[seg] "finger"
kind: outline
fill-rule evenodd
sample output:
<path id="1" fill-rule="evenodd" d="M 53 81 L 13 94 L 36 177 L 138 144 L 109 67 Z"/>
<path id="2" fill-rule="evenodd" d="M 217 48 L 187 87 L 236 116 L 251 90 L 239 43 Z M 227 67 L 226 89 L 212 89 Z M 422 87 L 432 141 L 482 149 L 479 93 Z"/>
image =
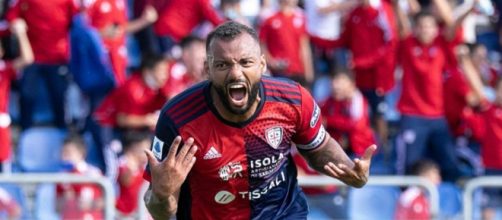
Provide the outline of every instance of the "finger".
<path id="1" fill-rule="evenodd" d="M 354 170 L 343 164 L 339 164 L 338 167 L 340 169 L 348 175 L 353 177 L 357 177 L 359 176 Z"/>
<path id="2" fill-rule="evenodd" d="M 197 151 L 198 147 L 195 145 L 194 145 L 190 148 L 189 152 L 186 155 L 184 159 L 185 163 L 184 165 L 188 165 L 191 161 Z"/>
<path id="3" fill-rule="evenodd" d="M 324 168 L 326 172 L 328 175 L 339 179 L 340 177 L 330 166 L 326 165 L 325 164 Z"/>
<path id="4" fill-rule="evenodd" d="M 363 157 L 360 159 L 367 161 L 371 160 L 372 157 L 377 148 L 377 146 L 373 144 L 374 145 L 369 146 L 365 151 Z"/>
<path id="5" fill-rule="evenodd" d="M 346 175 L 346 173 L 334 164 L 330 162 L 329 164 L 328 162 L 328 166 L 329 166 L 341 177 L 345 175 Z"/>
<path id="6" fill-rule="evenodd" d="M 177 152 L 179 146 L 181 142 L 181 137 L 179 136 L 177 136 L 173 141 L 170 147 L 170 149 L 166 158 L 168 158 L 165 160 L 172 161 L 174 159 Z"/>
<path id="7" fill-rule="evenodd" d="M 176 157 L 176 159 L 177 161 L 184 160 L 186 155 L 194 143 L 194 139 L 191 137 L 184 142 L 184 143 L 180 151 Z"/>
<path id="8" fill-rule="evenodd" d="M 190 161 L 188 165 L 186 167 L 188 172 L 189 171 L 190 171 L 194 165 L 196 161 L 196 157 L 192 157 L 189 161 Z"/>
<path id="9" fill-rule="evenodd" d="M 152 150 L 146 149 L 144 151 L 147 157 L 149 166 L 151 167 L 159 163 L 157 159 L 154 155 L 153 152 L 150 151 Z"/>

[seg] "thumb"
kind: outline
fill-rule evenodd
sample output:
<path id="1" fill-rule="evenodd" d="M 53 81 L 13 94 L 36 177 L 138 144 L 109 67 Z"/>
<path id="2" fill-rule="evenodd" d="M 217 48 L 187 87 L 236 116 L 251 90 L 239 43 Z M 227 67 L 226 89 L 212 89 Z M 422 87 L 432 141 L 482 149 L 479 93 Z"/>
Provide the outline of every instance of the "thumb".
<path id="1" fill-rule="evenodd" d="M 144 151 L 147 157 L 148 161 L 148 163 L 150 167 L 159 163 L 157 159 L 154 155 L 152 151 L 148 149 L 145 149 Z"/>
<path id="2" fill-rule="evenodd" d="M 361 159 L 366 161 L 367 160 L 371 160 L 372 157 L 377 148 L 377 146 L 373 144 L 374 145 L 369 146 L 365 151 L 363 157 Z"/>

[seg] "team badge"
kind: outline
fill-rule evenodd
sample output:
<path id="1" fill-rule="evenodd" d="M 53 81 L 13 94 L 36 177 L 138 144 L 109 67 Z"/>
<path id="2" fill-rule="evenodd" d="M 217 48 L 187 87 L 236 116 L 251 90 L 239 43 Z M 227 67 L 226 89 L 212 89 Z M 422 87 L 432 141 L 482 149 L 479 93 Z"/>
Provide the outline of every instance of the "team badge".
<path id="1" fill-rule="evenodd" d="M 272 148 L 277 149 L 277 147 L 281 144 L 283 137 L 283 131 L 282 127 L 274 127 L 270 128 L 265 131 L 265 135 L 267 142 Z"/>

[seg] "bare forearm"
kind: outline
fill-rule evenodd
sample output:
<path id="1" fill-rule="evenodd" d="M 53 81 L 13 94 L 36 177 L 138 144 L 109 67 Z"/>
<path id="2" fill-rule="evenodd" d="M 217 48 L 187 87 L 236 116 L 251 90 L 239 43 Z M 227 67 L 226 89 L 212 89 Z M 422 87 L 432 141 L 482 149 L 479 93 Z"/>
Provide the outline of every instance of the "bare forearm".
<path id="1" fill-rule="evenodd" d="M 177 200 L 175 196 L 174 195 L 170 196 L 166 199 L 160 199 L 156 196 L 153 194 L 151 190 L 148 190 L 145 194 L 144 198 L 146 206 L 149 212 L 154 219 L 168 219 L 176 213 L 177 209 Z"/>
<path id="2" fill-rule="evenodd" d="M 343 150 L 339 144 L 332 138 L 328 136 L 327 139 L 327 143 L 323 144 L 320 148 L 310 152 L 303 153 L 303 155 L 308 161 L 310 166 L 319 172 L 326 174 L 324 166 L 331 162 L 336 165 L 342 164 L 350 168 L 354 167 L 354 164 Z"/>

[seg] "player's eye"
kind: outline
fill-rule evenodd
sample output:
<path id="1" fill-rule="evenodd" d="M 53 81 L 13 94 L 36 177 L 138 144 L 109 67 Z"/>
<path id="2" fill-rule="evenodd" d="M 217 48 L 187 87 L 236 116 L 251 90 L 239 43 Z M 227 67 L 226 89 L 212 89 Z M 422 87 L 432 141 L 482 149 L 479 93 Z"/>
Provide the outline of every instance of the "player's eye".
<path id="1" fill-rule="evenodd" d="M 225 69 L 228 65 L 226 63 L 222 62 L 219 62 L 214 65 L 216 67 L 214 68 L 221 69 Z"/>
<path id="2" fill-rule="evenodd" d="M 242 62 L 241 60 L 241 65 L 245 67 L 249 67 L 253 65 L 255 63 L 251 60 L 243 60 Z"/>

